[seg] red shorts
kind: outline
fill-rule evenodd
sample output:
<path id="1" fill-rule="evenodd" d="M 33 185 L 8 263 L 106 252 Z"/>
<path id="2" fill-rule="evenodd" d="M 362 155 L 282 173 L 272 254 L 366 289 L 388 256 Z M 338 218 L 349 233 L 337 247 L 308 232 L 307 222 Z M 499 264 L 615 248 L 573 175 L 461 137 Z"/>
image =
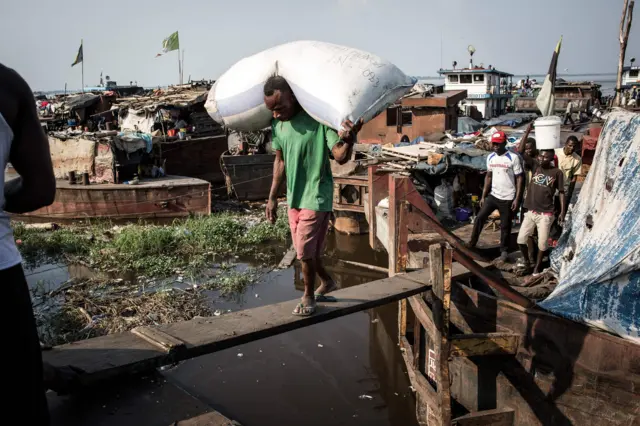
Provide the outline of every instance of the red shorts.
<path id="1" fill-rule="evenodd" d="M 324 246 L 324 243 L 328 228 L 331 212 L 321 212 L 305 209 L 295 209 L 289 208 L 288 213 L 288 217 L 294 246 L 296 250 L 298 259 L 309 259 L 321 257 Z"/>

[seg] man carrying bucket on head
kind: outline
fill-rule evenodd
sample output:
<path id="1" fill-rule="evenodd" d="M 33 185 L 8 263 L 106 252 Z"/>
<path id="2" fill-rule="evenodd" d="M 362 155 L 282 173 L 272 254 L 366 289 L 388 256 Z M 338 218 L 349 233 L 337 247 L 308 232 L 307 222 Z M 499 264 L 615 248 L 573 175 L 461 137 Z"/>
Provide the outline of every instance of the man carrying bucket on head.
<path id="1" fill-rule="evenodd" d="M 323 266 L 321 259 L 325 239 L 332 210 L 333 190 L 333 181 L 329 158 L 330 153 L 339 164 L 345 163 L 351 156 L 355 136 L 361 124 L 355 125 L 348 120 L 342 123 L 342 130 L 338 133 L 334 130 L 316 121 L 303 110 L 286 80 L 279 76 L 272 76 L 266 82 L 264 88 L 264 102 L 273 115 L 272 126 L 272 146 L 276 154 L 271 191 L 266 209 L 267 218 L 274 224 L 277 213 L 277 195 L 286 173 L 288 213 L 289 223 L 295 248 L 302 267 L 305 290 L 301 302 L 294 308 L 293 315 L 308 316 L 314 313 L 316 308 L 316 301 L 325 302 L 336 301 L 326 294 L 338 288 Z M 320 278 L 321 286 L 314 292 L 316 273 Z"/>
<path id="2" fill-rule="evenodd" d="M 501 252 L 500 260 L 507 261 L 509 240 L 512 224 L 512 213 L 518 209 L 521 198 L 523 186 L 523 169 L 519 155 L 511 153 L 506 150 L 506 134 L 500 130 L 491 136 L 491 141 L 493 152 L 487 159 L 487 171 L 482 197 L 480 201 L 481 209 L 476 218 L 471 238 L 468 244 L 469 247 L 475 247 L 478 241 L 481 232 L 490 214 L 496 209 L 500 212 L 501 230 L 500 248 Z"/>
<path id="3" fill-rule="evenodd" d="M 531 266 L 530 252 L 534 252 L 532 247 L 527 246 L 532 244 L 531 239 L 537 229 L 538 243 L 538 252 L 533 271 L 534 276 L 541 272 L 541 264 L 548 247 L 548 240 L 551 228 L 554 222 L 554 196 L 558 190 L 561 207 L 558 222 L 561 226 L 564 221 L 566 206 L 564 194 L 564 177 L 562 171 L 553 165 L 554 151 L 550 149 L 540 151 L 537 159 L 527 159 L 529 168 L 533 171 L 524 205 L 527 210 L 518 235 L 517 241 L 522 253 L 523 261 L 517 265 L 529 271 Z"/>

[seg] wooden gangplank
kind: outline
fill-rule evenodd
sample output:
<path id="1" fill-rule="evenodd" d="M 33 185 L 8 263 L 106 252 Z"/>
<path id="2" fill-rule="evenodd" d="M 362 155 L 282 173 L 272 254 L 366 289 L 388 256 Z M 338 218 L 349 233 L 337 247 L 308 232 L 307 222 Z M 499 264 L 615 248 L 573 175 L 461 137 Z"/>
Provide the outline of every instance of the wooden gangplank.
<path id="1" fill-rule="evenodd" d="M 324 303 L 319 305 L 315 314 L 309 317 L 292 316 L 292 311 L 298 301 L 294 300 L 236 312 L 216 317 L 200 317 L 187 321 L 155 327 L 141 327 L 132 332 L 117 333 L 58 346 L 43 353 L 43 360 L 57 367 L 72 366 L 85 371 L 79 378 L 81 384 L 86 385 L 130 374 L 145 372 L 161 366 L 211 353 L 358 312 L 377 307 L 425 292 L 430 288 L 430 279 L 428 271 L 418 271 L 399 275 L 336 291 L 331 294 L 339 300 L 335 303 Z M 466 269 L 455 263 L 454 275 L 467 273 Z"/>

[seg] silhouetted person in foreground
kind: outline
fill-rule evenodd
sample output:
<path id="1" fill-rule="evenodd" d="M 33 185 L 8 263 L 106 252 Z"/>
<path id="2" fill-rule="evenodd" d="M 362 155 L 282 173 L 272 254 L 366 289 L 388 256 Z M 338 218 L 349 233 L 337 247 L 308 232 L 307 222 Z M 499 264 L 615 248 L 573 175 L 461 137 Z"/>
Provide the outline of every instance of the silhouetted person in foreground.
<path id="1" fill-rule="evenodd" d="M 4 338 L 6 346 L 3 351 L 3 384 L 7 392 L 2 399 L 6 419 L 16 414 L 16 419 L 8 422 L 15 424 L 40 426 L 50 424 L 46 397 L 41 352 L 29 291 L 21 263 L 21 258 L 15 243 L 8 213 L 27 213 L 51 204 L 54 200 L 56 185 L 51 160 L 48 140 L 40 124 L 32 91 L 22 77 L 14 71 L 0 64 L 0 182 L 4 190 L 0 195 L 0 287 L 4 291 L 0 303 L 0 323 L 4 324 Z M 20 177 L 5 183 L 5 169 L 9 161 Z"/>

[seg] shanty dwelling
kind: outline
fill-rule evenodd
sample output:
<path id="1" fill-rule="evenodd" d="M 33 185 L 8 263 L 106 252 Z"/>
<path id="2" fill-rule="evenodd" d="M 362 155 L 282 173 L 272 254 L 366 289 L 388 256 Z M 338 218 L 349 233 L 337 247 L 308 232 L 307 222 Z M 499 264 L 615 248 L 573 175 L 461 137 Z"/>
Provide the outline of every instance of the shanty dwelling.
<path id="1" fill-rule="evenodd" d="M 227 149 L 226 136 L 222 128 L 214 122 L 204 110 L 207 87 L 185 87 L 171 88 L 129 97 L 110 97 L 107 107 L 101 107 L 103 96 L 88 94 L 66 98 L 56 110 L 57 115 L 75 112 L 75 126 L 65 126 L 63 131 L 48 131 L 52 161 L 57 182 L 56 198 L 52 205 L 25 215 L 20 219 L 34 221 L 60 221 L 90 218 L 127 219 L 152 218 L 170 218 L 209 213 L 211 204 L 211 183 L 224 187 L 224 180 L 219 161 L 220 155 Z M 97 127 L 96 122 L 107 125 L 107 130 L 92 131 Z"/>
<path id="2" fill-rule="evenodd" d="M 434 133 L 439 133 L 452 129 L 457 129 L 458 111 L 456 105 L 467 96 L 466 90 L 455 90 L 425 97 L 419 94 L 403 98 L 397 103 L 388 108 L 368 123 L 364 124 L 358 136 L 359 142 L 364 143 L 385 144 L 390 143 L 397 144 L 404 134 L 411 140 Z"/>
<path id="3" fill-rule="evenodd" d="M 494 68 L 486 68 L 473 67 L 475 68 L 444 70 L 440 70 L 439 74 L 445 76 L 445 92 L 465 90 L 467 94 L 466 98 L 460 102 L 460 107 L 465 110 L 466 115 L 476 119 L 486 119 L 503 114 L 512 95 L 507 90 L 511 82 L 513 75 L 505 72 L 499 71 Z"/>

